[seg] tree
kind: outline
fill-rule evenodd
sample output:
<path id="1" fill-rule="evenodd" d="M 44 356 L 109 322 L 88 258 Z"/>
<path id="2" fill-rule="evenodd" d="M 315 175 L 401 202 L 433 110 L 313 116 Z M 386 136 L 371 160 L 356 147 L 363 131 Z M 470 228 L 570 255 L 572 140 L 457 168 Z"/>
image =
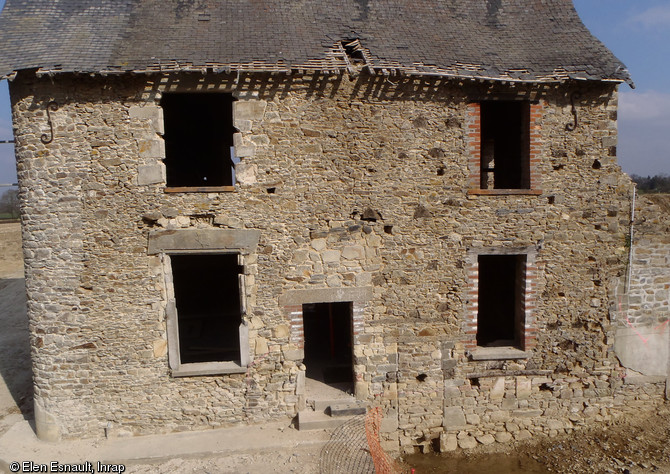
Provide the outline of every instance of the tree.
<path id="1" fill-rule="evenodd" d="M 17 219 L 20 214 L 19 208 L 18 189 L 8 189 L 0 198 L 0 218 L 4 218 Z"/>
<path id="2" fill-rule="evenodd" d="M 643 177 L 632 173 L 631 178 L 637 185 L 638 191 L 641 193 L 670 193 L 670 176 L 666 174 L 660 174 L 652 176 Z"/>

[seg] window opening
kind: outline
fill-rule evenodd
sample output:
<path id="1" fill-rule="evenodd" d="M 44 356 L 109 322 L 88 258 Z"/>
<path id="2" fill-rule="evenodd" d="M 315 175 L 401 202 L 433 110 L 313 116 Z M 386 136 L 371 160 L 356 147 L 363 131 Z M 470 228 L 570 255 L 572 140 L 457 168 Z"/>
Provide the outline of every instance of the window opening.
<path id="1" fill-rule="evenodd" d="M 334 385 L 343 390 L 351 388 L 353 377 L 352 318 L 352 302 L 336 302 L 332 303 L 325 303 L 303 304 L 304 343 L 306 375 L 309 378 L 321 381 L 329 385 Z"/>
<path id="2" fill-rule="evenodd" d="M 241 323 L 241 307 L 239 277 L 242 272 L 242 266 L 238 265 L 238 254 L 172 255 L 171 259 L 175 301 L 177 312 L 180 364 L 207 362 L 216 362 L 231 361 L 241 364 L 239 328 Z"/>
<path id="3" fill-rule="evenodd" d="M 479 274 L 477 329 L 477 345 L 488 347 L 513 346 L 520 347 L 524 332 L 525 279 L 526 255 L 478 255 L 478 276 Z"/>
<path id="4" fill-rule="evenodd" d="M 481 189 L 530 189 L 530 146 L 529 137 L 530 103 L 520 101 L 488 101 L 481 103 L 481 154 L 480 185 Z"/>
<path id="5" fill-rule="evenodd" d="M 165 161 L 168 187 L 187 187 L 230 186 L 234 185 L 234 166 L 233 133 L 232 108 L 233 98 L 231 94 L 223 93 L 165 93 L 161 100 L 164 118 L 166 156 Z"/>

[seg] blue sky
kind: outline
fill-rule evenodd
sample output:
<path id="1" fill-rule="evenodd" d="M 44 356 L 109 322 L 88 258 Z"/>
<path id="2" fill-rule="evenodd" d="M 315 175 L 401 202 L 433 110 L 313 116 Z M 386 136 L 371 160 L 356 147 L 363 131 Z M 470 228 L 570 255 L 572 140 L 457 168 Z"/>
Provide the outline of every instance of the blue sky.
<path id="1" fill-rule="evenodd" d="M 645 176 L 663 173 L 670 175 L 670 0 L 573 0 L 582 19 L 591 32 L 608 46 L 630 71 L 636 86 L 635 91 L 624 85 L 620 87 L 619 134 L 618 158 L 624 171 Z"/>
<path id="2" fill-rule="evenodd" d="M 625 172 L 647 176 L 661 173 L 670 174 L 670 0 L 574 0 L 575 5 L 586 26 L 628 66 L 637 87 L 633 91 L 626 85 L 620 86 L 619 137 L 618 160 Z M 10 139 L 12 132 L 7 83 L 3 80 L 0 84 L 0 140 Z M 0 183 L 15 182 L 16 177 L 12 146 L 0 144 Z M 4 6 L 4 0 L 0 0 L 0 6 Z"/>

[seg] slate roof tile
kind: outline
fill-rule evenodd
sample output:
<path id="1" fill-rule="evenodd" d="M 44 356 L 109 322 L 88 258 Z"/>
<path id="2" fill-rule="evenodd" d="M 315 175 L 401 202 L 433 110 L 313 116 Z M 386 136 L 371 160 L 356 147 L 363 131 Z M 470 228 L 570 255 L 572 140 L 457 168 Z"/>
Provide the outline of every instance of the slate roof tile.
<path id="1" fill-rule="evenodd" d="M 518 77 L 535 81 L 560 81 L 567 71 L 571 77 L 585 79 L 631 81 L 626 68 L 581 22 L 571 2 L 564 0 L 366 0 L 202 0 L 195 2 L 175 0 L 8 0 L 0 17 L 0 78 L 22 69 L 38 68 L 68 72 L 141 71 L 169 67 L 173 69 L 211 65 L 224 70 L 254 67 L 267 70 L 298 68 L 346 69 L 344 61 L 333 56 L 335 42 L 359 38 L 376 69 L 390 69 L 410 74 L 431 70 L 445 75 L 507 79 Z"/>

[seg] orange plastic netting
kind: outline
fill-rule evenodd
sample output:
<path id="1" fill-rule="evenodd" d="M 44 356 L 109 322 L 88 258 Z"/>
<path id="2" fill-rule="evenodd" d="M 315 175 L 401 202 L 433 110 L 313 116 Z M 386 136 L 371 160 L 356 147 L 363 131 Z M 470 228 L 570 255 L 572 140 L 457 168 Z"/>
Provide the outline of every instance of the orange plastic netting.
<path id="1" fill-rule="evenodd" d="M 330 439 L 321 452 L 319 466 L 320 474 L 400 474 L 402 471 L 398 465 L 382 448 L 380 442 L 380 434 L 382 415 L 381 408 L 372 408 L 365 416 L 357 416 L 349 420 L 333 431 Z"/>
<path id="2" fill-rule="evenodd" d="M 382 448 L 380 442 L 380 436 L 381 423 L 383 415 L 380 407 L 376 407 L 369 410 L 365 419 L 365 429 L 366 437 L 371 456 L 373 461 L 376 474 L 394 474 L 402 472 L 398 465 Z"/>

